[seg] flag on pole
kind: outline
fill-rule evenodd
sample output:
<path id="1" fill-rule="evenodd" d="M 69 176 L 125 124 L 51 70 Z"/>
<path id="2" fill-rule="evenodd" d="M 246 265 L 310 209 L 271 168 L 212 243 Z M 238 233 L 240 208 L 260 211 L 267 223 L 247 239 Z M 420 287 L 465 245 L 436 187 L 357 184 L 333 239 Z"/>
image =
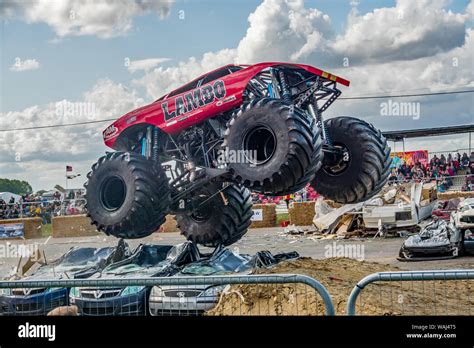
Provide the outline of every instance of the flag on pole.
<path id="1" fill-rule="evenodd" d="M 73 170 L 72 166 L 66 166 L 66 171 L 68 172 L 72 172 Z"/>

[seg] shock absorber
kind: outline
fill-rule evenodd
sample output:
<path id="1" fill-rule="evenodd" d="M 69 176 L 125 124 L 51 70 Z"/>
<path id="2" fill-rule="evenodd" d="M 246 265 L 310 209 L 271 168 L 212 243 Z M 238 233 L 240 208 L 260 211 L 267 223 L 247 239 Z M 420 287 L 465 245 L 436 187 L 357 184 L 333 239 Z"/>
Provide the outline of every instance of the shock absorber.
<path id="1" fill-rule="evenodd" d="M 152 153 L 152 157 L 153 161 L 158 161 L 158 157 L 159 149 L 158 143 L 159 131 L 157 127 L 154 127 L 153 132 L 153 140 Z"/>
<path id="2" fill-rule="evenodd" d="M 291 104 L 292 103 L 291 94 L 286 79 L 284 72 L 281 70 L 279 70 L 279 78 L 281 87 L 282 95 L 282 99 L 286 102 Z"/>
<path id="3" fill-rule="evenodd" d="M 330 145 L 332 144 L 329 134 L 326 127 L 321 113 L 318 107 L 317 102 L 314 98 L 311 104 L 311 101 L 308 105 L 308 110 L 312 117 L 314 117 L 318 123 L 319 126 L 321 130 L 323 139 L 324 139 L 327 144 Z"/>

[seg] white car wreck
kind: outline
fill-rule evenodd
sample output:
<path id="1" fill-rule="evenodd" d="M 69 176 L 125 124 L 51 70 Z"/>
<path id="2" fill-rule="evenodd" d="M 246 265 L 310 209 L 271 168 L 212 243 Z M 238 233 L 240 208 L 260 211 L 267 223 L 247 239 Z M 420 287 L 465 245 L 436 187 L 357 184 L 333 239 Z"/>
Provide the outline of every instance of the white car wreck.
<path id="1" fill-rule="evenodd" d="M 415 226 L 421 221 L 430 217 L 433 210 L 437 203 L 436 184 L 429 184 L 416 183 L 409 185 L 402 185 L 391 188 L 384 193 L 366 202 L 363 208 L 363 220 L 366 228 L 371 229 L 377 229 L 383 226 L 389 229 L 394 228 Z M 406 194 L 409 190 L 410 194 Z"/>
<path id="2" fill-rule="evenodd" d="M 474 198 L 467 198 L 458 205 L 457 211 L 454 215 L 455 224 L 457 228 L 462 229 L 474 228 Z"/>

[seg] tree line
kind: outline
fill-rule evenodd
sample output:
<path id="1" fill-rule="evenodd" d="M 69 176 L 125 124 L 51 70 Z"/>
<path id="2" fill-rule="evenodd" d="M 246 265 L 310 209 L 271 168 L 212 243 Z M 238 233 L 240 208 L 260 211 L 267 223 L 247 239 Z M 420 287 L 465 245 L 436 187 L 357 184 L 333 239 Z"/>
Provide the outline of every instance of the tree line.
<path id="1" fill-rule="evenodd" d="M 22 195 L 31 194 L 33 191 L 31 186 L 27 181 L 14 179 L 13 180 L 4 178 L 0 178 L 0 192 L 10 192 L 15 194 Z"/>

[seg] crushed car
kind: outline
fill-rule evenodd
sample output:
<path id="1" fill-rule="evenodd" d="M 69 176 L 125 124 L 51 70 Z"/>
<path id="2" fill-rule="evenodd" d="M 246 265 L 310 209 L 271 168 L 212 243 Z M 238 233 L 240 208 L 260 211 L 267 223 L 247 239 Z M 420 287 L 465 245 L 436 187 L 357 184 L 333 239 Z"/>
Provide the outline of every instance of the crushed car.
<path id="1" fill-rule="evenodd" d="M 179 271 L 182 266 L 197 260 L 201 257 L 195 244 L 186 242 L 176 246 L 166 245 L 140 244 L 130 257 L 111 265 L 91 276 L 90 279 L 110 278 L 122 279 L 138 277 L 142 278 L 173 275 Z M 77 306 L 79 315 L 88 316 L 115 315 L 145 315 L 147 311 L 147 302 L 151 287 L 140 286 L 108 287 L 103 288 L 91 287 L 72 287 L 69 295 L 70 303 Z"/>
<path id="2" fill-rule="evenodd" d="M 419 183 L 403 184 L 396 187 L 386 187 L 387 191 L 371 200 L 367 201 L 363 208 L 363 221 L 367 229 L 378 229 L 382 225 L 387 229 L 391 229 L 413 227 L 431 216 L 433 210 L 437 203 L 437 198 L 436 185 L 432 183 L 425 184 Z"/>
<path id="3" fill-rule="evenodd" d="M 221 293 L 225 291 L 228 286 L 209 283 L 200 285 L 158 286 L 153 286 L 149 299 L 149 310 L 151 315 L 200 315 L 216 306 L 219 300 Z M 228 249 L 218 249 L 209 258 L 192 263 L 184 267 L 176 276 L 204 276 L 238 274 L 251 274 L 255 269 L 272 266 L 284 260 L 293 259 L 299 257 L 299 254 L 295 252 L 272 255 L 269 251 L 260 251 L 254 255 L 238 254 Z"/>
<path id="4" fill-rule="evenodd" d="M 418 261 L 437 260 L 457 257 L 464 252 L 463 239 L 463 234 L 461 230 L 457 228 L 452 221 L 447 222 L 441 219 L 436 219 L 424 227 L 420 233 L 411 236 L 406 239 L 400 248 L 398 260 L 403 261 Z"/>
<path id="5" fill-rule="evenodd" d="M 439 201 L 437 207 L 432 212 L 432 217 L 435 218 L 442 219 L 448 221 L 450 220 L 452 213 L 456 212 L 457 208 L 461 201 L 461 199 L 457 197 L 444 201 Z"/>
<path id="6" fill-rule="evenodd" d="M 459 205 L 457 211 L 454 216 L 454 222 L 457 227 L 461 229 L 465 229 L 469 228 L 474 229 L 474 198 L 465 198 Z"/>
<path id="7" fill-rule="evenodd" d="M 84 279 L 106 267 L 108 265 L 128 255 L 128 247 L 122 240 L 117 247 L 91 248 L 84 248 L 74 247 L 58 259 L 52 262 L 42 265 L 30 275 L 22 278 L 22 280 L 46 280 L 69 279 Z M 69 305 L 69 288 L 53 288 L 43 287 L 41 288 L 15 288 L 11 289 L 7 288 L 0 289 L 0 315 L 46 315 L 52 310 L 57 307 Z"/>

